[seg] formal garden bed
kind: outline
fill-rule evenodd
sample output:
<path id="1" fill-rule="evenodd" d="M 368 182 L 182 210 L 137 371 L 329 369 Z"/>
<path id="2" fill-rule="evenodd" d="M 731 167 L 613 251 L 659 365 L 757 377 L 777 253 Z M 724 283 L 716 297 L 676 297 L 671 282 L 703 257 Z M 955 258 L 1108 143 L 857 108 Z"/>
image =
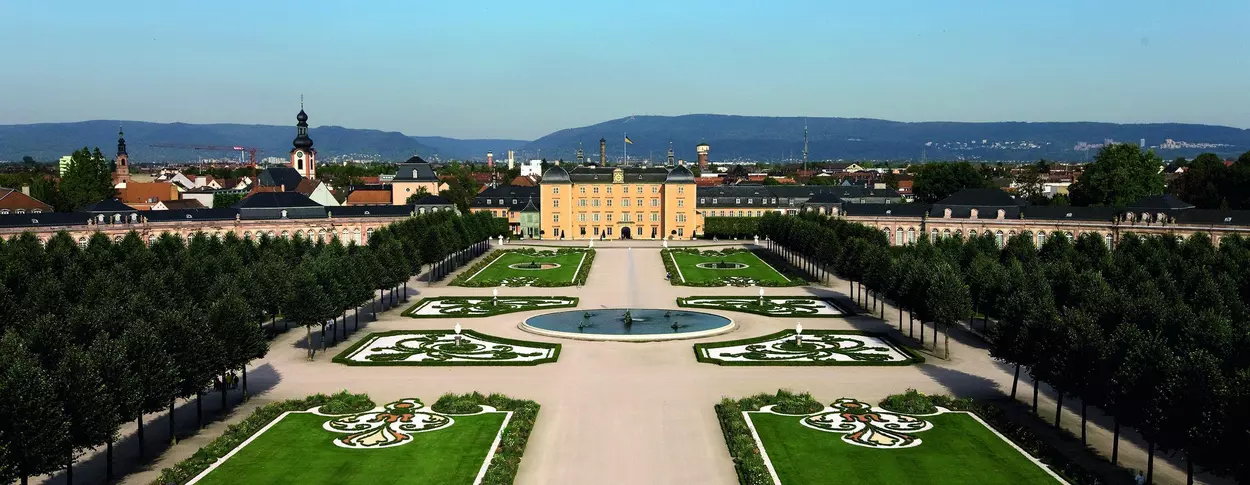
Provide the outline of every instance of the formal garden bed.
<path id="1" fill-rule="evenodd" d="M 417 399 L 401 399 L 376 408 L 368 396 L 342 393 L 331 396 L 318 395 L 302 400 L 283 401 L 260 408 L 240 424 L 231 426 L 224 435 L 201 449 L 192 457 L 162 472 L 159 484 L 301 483 L 306 484 L 361 484 L 384 483 L 433 484 L 512 484 L 540 406 L 532 401 L 518 400 L 499 395 L 444 395 L 429 409 Z"/>
<path id="2" fill-rule="evenodd" d="M 524 286 L 545 287 L 571 286 L 584 284 L 594 258 L 595 250 L 587 248 L 562 248 L 554 251 L 529 248 L 494 251 L 481 261 L 462 273 L 449 284 L 456 286 L 473 287 L 494 287 L 499 286 L 520 287 Z"/>
<path id="3" fill-rule="evenodd" d="M 333 358 L 333 362 L 354 366 L 527 366 L 557 362 L 560 352 L 561 344 L 518 340 L 493 336 L 469 330 L 461 330 L 457 343 L 457 334 L 450 330 L 399 330 L 369 334 Z"/>
<path id="4" fill-rule="evenodd" d="M 718 251 L 683 248 L 679 249 L 664 249 L 661 254 L 672 285 L 708 287 L 723 286 L 761 286 L 776 287 L 805 285 L 807 283 L 798 275 L 793 273 L 788 266 L 777 266 L 766 261 L 754 251 L 738 248 L 729 248 Z"/>
<path id="5" fill-rule="evenodd" d="M 550 297 L 430 297 L 420 300 L 405 311 L 402 315 L 413 318 L 460 318 L 487 317 L 502 314 L 545 309 L 576 307 L 579 299 L 575 297 L 554 296 Z"/>
<path id="6" fill-rule="evenodd" d="M 835 318 L 846 316 L 850 314 L 831 299 L 796 296 L 739 297 L 731 296 L 702 296 L 698 297 L 677 298 L 677 304 L 681 307 L 687 307 L 736 311 L 774 317 Z"/>
<path id="7" fill-rule="evenodd" d="M 814 330 L 803 330 L 801 340 L 795 339 L 798 335 L 795 330 L 786 330 L 767 335 L 745 339 L 694 344 L 694 351 L 699 362 L 723 365 L 750 366 L 766 365 L 875 366 L 908 365 L 924 362 L 924 358 L 908 348 L 897 343 L 886 334 L 860 331 Z"/>
<path id="8" fill-rule="evenodd" d="M 1044 484 L 1067 483 L 1063 478 L 994 429 L 976 414 L 965 410 L 936 406 L 921 413 L 903 413 L 849 398 L 839 399 L 827 406 L 807 395 L 781 391 L 775 395 L 763 394 L 737 400 L 726 398 L 715 408 L 741 483 L 749 485 L 785 484 L 790 485 L 830 483 L 832 476 L 839 483 L 862 484 Z"/>

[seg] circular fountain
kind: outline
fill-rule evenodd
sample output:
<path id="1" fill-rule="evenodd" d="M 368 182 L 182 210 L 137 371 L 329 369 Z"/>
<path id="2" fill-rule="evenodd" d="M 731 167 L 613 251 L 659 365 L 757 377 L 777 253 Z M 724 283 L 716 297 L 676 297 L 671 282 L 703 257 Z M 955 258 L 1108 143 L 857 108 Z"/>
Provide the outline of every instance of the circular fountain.
<path id="1" fill-rule="evenodd" d="M 586 340 L 625 341 L 639 342 L 698 338 L 726 333 L 735 329 L 736 325 L 731 319 L 710 313 L 672 309 L 619 309 L 574 310 L 549 313 L 528 318 L 519 326 L 524 331 L 546 336 Z"/>

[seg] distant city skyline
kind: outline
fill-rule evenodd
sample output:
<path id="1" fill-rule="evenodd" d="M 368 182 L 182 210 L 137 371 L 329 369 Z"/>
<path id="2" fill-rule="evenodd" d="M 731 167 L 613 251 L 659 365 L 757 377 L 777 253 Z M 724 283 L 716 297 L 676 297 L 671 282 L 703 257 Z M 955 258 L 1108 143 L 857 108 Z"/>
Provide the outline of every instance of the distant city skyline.
<path id="1" fill-rule="evenodd" d="M 291 124 L 303 93 L 312 124 L 378 129 L 420 136 L 533 139 L 558 130 L 631 115 L 709 113 L 766 116 L 823 116 L 876 118 L 901 121 L 1077 121 L 1198 123 L 1250 128 L 1250 96 L 1242 81 L 1250 76 L 1250 42 L 1240 22 L 1250 16 L 1250 1 L 1216 0 L 1195 4 L 1163 0 L 1084 2 L 1072 0 L 1025 4 L 972 0 L 952 5 L 910 0 L 871 2 L 632 1 L 583 3 L 549 2 L 464 4 L 382 1 L 362 5 L 314 1 L 178 3 L 138 0 L 119 3 L 20 1 L 0 3 L 0 16 L 14 21 L 0 32 L 0 53 L 10 70 L 0 81 L 0 124 L 116 119 L 163 122 Z"/>

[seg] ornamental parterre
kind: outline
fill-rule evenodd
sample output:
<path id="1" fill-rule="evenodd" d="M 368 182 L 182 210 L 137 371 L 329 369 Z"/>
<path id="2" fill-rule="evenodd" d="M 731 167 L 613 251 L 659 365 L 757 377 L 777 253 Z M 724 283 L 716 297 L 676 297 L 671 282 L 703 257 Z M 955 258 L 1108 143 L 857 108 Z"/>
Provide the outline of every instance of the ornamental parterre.
<path id="1" fill-rule="evenodd" d="M 481 317 L 532 310 L 571 307 L 576 307 L 579 298 L 554 296 L 552 297 L 434 297 L 425 298 L 413 305 L 404 315 L 416 318 L 442 318 Z"/>
<path id="2" fill-rule="evenodd" d="M 677 298 L 678 306 L 726 310 L 758 314 L 767 316 L 790 317 L 805 317 L 828 318 L 846 316 L 845 312 L 831 300 L 816 298 L 793 296 L 774 296 L 765 298 L 751 297 L 701 297 Z"/>
<path id="3" fill-rule="evenodd" d="M 723 365 L 904 365 L 922 362 L 922 358 L 907 349 L 896 344 L 884 334 L 849 331 L 823 330 L 805 330 L 800 339 L 794 331 L 788 330 L 755 338 L 732 341 L 695 344 L 696 357 L 701 362 Z"/>
<path id="4" fill-rule="evenodd" d="M 554 362 L 559 358 L 560 344 L 515 340 L 492 336 L 468 330 L 462 331 L 458 344 L 455 332 L 443 330 L 424 331 L 395 331 L 370 334 L 334 358 L 335 362 L 348 365 L 532 365 Z"/>

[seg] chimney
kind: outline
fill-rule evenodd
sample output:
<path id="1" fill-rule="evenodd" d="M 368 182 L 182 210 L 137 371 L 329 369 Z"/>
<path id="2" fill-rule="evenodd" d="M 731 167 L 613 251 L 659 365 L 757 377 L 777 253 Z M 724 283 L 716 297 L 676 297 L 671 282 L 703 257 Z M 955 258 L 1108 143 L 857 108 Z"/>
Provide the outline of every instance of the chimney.
<path id="1" fill-rule="evenodd" d="M 494 169 L 493 168 L 493 153 L 488 151 L 487 156 L 487 162 L 488 168 Z"/>
<path id="2" fill-rule="evenodd" d="M 606 139 L 601 138 L 600 143 L 600 166 L 606 166 Z"/>
<path id="3" fill-rule="evenodd" d="M 21 186 L 21 193 L 27 196 L 30 196 L 30 185 L 26 184 Z"/>

